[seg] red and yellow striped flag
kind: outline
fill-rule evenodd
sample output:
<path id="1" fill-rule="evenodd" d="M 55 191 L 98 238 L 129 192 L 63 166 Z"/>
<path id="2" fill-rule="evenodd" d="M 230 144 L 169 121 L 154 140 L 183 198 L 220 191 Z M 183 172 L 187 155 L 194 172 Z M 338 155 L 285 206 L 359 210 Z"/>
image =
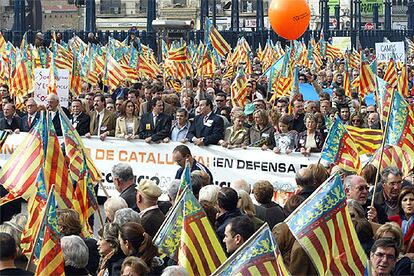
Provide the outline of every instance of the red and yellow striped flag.
<path id="1" fill-rule="evenodd" d="M 79 56 L 75 53 L 73 58 L 71 75 L 70 76 L 70 90 L 73 94 L 77 95 L 81 94 L 82 88 L 81 78 L 80 73 L 81 69 L 79 60 Z"/>
<path id="2" fill-rule="evenodd" d="M 207 50 L 205 50 L 203 57 L 200 64 L 199 69 L 198 76 L 205 78 L 213 77 L 214 73 L 213 69 L 213 65 L 210 54 L 209 54 Z"/>
<path id="3" fill-rule="evenodd" d="M 351 98 L 352 98 L 351 91 L 351 86 L 349 72 L 346 70 L 345 69 L 343 80 L 343 87 L 345 91 L 345 95 Z"/>
<path id="4" fill-rule="evenodd" d="M 244 72 L 243 68 L 240 68 L 236 77 L 231 85 L 231 98 L 234 106 L 243 107 L 245 106 L 247 98 L 248 91 L 247 90 L 247 85 L 248 81 L 247 77 Z"/>
<path id="5" fill-rule="evenodd" d="M 223 57 L 228 53 L 231 51 L 231 47 L 219 32 L 212 24 L 210 27 L 210 31 L 208 35 L 211 43 L 216 50 L 219 55 L 219 56 Z"/>
<path id="6" fill-rule="evenodd" d="M 413 160 L 408 153 L 401 148 L 397 146 L 388 145 L 384 148 L 383 155 L 381 165 L 379 170 L 381 171 L 390 166 L 394 166 L 398 168 L 402 171 L 404 177 L 408 176 L 411 172 L 414 165 Z M 378 168 L 379 161 L 380 157 L 380 151 L 378 151 L 373 159 L 372 164 Z"/>
<path id="7" fill-rule="evenodd" d="M 104 77 L 104 81 L 111 89 L 115 89 L 119 86 L 121 82 L 125 81 L 128 75 L 118 62 L 108 53 L 107 52 L 106 59 L 106 67 Z"/>
<path id="8" fill-rule="evenodd" d="M 7 44 L 5 39 L 4 38 L 3 34 L 2 33 L 1 31 L 0 33 L 0 51 L 1 53 L 4 49 L 5 51 L 6 44 Z"/>
<path id="9" fill-rule="evenodd" d="M 21 60 L 17 65 L 11 80 L 11 93 L 12 95 L 16 95 L 20 94 L 22 95 L 26 95 L 32 91 L 33 89 L 33 76 L 31 70 L 29 69 L 31 65 L 30 65 L 28 61 Z"/>
<path id="10" fill-rule="evenodd" d="M 402 68 L 401 73 L 398 79 L 398 88 L 399 92 L 404 96 L 402 97 L 409 97 L 410 95 L 410 93 L 408 85 L 409 81 L 407 69 L 407 65 L 405 63 L 404 66 Z"/>
<path id="11" fill-rule="evenodd" d="M 398 82 L 398 76 L 396 68 L 394 59 L 392 58 L 391 58 L 388 64 L 388 66 L 383 79 L 390 85 L 394 88 L 397 88 Z"/>
<path id="12" fill-rule="evenodd" d="M 359 77 L 359 87 L 360 97 L 363 99 L 367 95 L 372 92 L 375 91 L 376 88 L 375 75 L 372 71 L 371 67 L 368 62 L 362 61 L 361 64 L 360 72 Z"/>
<path id="13" fill-rule="evenodd" d="M 360 128 L 352 126 L 346 126 L 347 131 L 352 137 L 360 155 L 367 154 L 371 154 L 375 152 L 380 146 L 382 141 L 383 131 L 381 130 L 365 128 Z"/>

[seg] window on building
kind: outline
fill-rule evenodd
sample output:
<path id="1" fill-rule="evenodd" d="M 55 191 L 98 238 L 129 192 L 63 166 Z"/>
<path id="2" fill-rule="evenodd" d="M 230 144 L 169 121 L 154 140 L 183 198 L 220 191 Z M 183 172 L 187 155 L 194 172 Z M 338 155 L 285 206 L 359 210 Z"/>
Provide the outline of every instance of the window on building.
<path id="1" fill-rule="evenodd" d="M 175 5 L 179 5 L 184 7 L 187 6 L 187 0 L 172 0 L 173 7 Z"/>
<path id="2" fill-rule="evenodd" d="M 256 12 L 256 1 L 254 0 L 242 0 L 241 3 L 241 12 L 246 13 L 251 13 Z"/>
<path id="3" fill-rule="evenodd" d="M 148 8 L 148 0 L 140 0 L 139 3 L 139 12 L 142 13 L 146 13 Z"/>
<path id="4" fill-rule="evenodd" d="M 100 3 L 100 13 L 103 14 L 116 14 L 120 13 L 121 9 L 121 0 L 101 0 Z"/>

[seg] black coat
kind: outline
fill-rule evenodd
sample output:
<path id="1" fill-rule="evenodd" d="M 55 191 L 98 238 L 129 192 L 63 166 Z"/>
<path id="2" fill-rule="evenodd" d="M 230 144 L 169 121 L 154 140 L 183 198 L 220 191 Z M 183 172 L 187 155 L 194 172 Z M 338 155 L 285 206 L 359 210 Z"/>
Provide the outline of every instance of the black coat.
<path id="1" fill-rule="evenodd" d="M 82 112 L 75 118 L 74 118 L 73 114 L 70 118 L 70 120 L 72 124 L 75 128 L 79 134 L 80 136 L 84 136 L 85 134 L 89 132 L 90 124 L 90 117 L 89 115 Z"/>
<path id="2" fill-rule="evenodd" d="M 13 116 L 11 123 L 11 124 L 8 123 L 5 117 L 1 118 L 0 121 L 0 130 L 10 130 L 14 131 L 17 129 L 22 130 L 22 119 L 18 116 Z"/>
<path id="3" fill-rule="evenodd" d="M 155 125 L 154 126 L 153 113 L 149 112 L 144 114 L 141 118 L 140 123 L 138 134 L 140 139 L 145 139 L 151 136 L 152 142 L 156 142 L 170 136 L 169 133 L 171 128 L 172 122 L 172 117 L 164 113 L 158 114 Z"/>
<path id="4" fill-rule="evenodd" d="M 271 230 L 277 224 L 283 221 L 286 217 L 283 208 L 275 202 L 271 202 L 271 203 L 259 205 L 255 205 L 256 215 L 258 218 L 268 223 Z"/>
<path id="5" fill-rule="evenodd" d="M 165 216 L 162 211 L 158 208 L 145 212 L 141 218 L 141 223 L 147 233 L 152 237 L 154 237 L 156 233 L 157 233 L 163 222 L 165 218 Z"/>
<path id="6" fill-rule="evenodd" d="M 224 138 L 224 122 L 223 118 L 213 113 L 208 116 L 208 118 L 205 124 L 203 115 L 198 115 L 194 118 L 194 122 L 191 125 L 186 138 L 190 141 L 192 141 L 193 137 L 200 138 L 204 137 L 204 145 L 217 145 L 219 141 Z"/>
<path id="7" fill-rule="evenodd" d="M 24 132 L 29 132 L 38 121 L 39 121 L 40 117 L 40 112 L 36 112 L 35 116 L 32 120 L 31 124 L 29 127 L 28 120 L 28 114 L 24 115 L 22 118 L 22 127 L 21 131 Z"/>
<path id="8" fill-rule="evenodd" d="M 61 136 L 63 135 L 62 130 L 60 118 L 59 113 L 59 111 L 57 111 L 52 121 L 54 126 L 55 130 L 57 136 Z M 63 111 L 66 115 L 67 117 L 71 117 L 70 116 L 69 110 L 64 107 L 61 107 Z"/>
<path id="9" fill-rule="evenodd" d="M 136 204 L 136 185 L 133 184 L 126 189 L 120 193 L 120 197 L 124 199 L 126 202 L 129 208 L 130 208 L 138 212 L 139 212 L 139 210 Z"/>

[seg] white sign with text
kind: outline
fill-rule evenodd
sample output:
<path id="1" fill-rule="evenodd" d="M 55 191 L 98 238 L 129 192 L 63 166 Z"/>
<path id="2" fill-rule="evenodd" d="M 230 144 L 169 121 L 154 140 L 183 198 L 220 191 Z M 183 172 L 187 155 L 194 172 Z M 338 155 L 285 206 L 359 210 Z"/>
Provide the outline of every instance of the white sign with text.
<path id="1" fill-rule="evenodd" d="M 34 95 L 35 101 L 39 104 L 46 105 L 46 100 L 48 93 L 48 89 L 50 69 L 42 68 L 36 68 L 35 71 Z M 60 105 L 67 108 L 69 105 L 69 70 L 65 69 L 58 69 L 57 84 L 57 93 L 60 99 Z"/>
<path id="2" fill-rule="evenodd" d="M 405 62 L 406 57 L 405 54 L 405 49 L 404 42 L 387 42 L 383 43 L 375 43 L 375 47 L 376 53 L 377 62 L 388 62 L 392 57 L 394 53 L 395 55 L 395 61 L 398 62 Z"/>

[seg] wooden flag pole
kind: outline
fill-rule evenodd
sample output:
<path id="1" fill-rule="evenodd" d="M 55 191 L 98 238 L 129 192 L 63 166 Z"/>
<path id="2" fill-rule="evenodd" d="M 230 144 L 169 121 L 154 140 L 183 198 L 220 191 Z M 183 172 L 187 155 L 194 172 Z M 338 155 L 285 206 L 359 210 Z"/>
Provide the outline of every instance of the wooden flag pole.
<path id="1" fill-rule="evenodd" d="M 51 196 L 55 189 L 55 184 L 52 184 L 47 200 L 41 222 L 36 232 L 35 238 L 33 243 L 33 247 L 28 259 L 26 267 L 26 270 L 28 270 L 31 261 L 33 257 L 36 246 L 37 241 L 39 237 L 40 231 L 43 226 L 47 215 L 47 211 L 50 201 Z M 33 200 L 35 200 L 34 197 Z"/>
<path id="2" fill-rule="evenodd" d="M 395 89 L 393 89 L 391 93 L 391 103 L 390 107 L 385 126 L 384 134 L 382 140 L 381 146 L 380 148 L 381 152 L 376 175 L 373 192 L 370 206 L 373 207 L 374 205 L 375 194 L 377 189 L 379 175 L 380 175 L 381 164 L 383 159 L 384 146 L 385 144 L 386 138 L 388 134 L 389 121 L 392 110 L 394 103 Z"/>

